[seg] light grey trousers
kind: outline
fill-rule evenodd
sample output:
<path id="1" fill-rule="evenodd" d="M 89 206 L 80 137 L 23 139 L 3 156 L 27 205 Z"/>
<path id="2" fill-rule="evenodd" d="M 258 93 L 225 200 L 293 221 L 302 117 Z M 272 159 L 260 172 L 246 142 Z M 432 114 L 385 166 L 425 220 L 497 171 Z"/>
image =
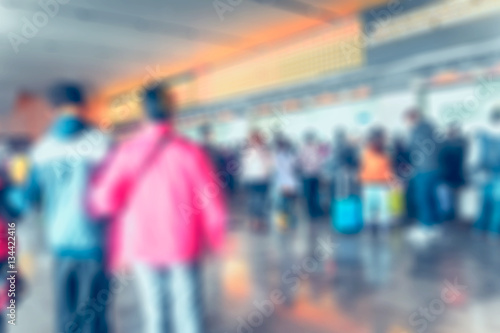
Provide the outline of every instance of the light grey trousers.
<path id="1" fill-rule="evenodd" d="M 169 268 L 161 269 L 142 263 L 138 263 L 134 267 L 142 309 L 144 326 L 143 332 L 148 333 L 164 333 L 168 332 L 183 333 L 200 333 L 204 332 L 203 315 L 201 269 L 198 264 L 177 264 Z"/>

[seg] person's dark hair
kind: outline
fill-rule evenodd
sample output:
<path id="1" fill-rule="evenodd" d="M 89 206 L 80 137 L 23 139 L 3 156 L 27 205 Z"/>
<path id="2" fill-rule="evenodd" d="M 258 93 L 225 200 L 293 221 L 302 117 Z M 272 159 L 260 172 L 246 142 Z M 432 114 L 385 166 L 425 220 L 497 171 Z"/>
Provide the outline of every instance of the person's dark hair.
<path id="1" fill-rule="evenodd" d="M 407 110 L 405 114 L 405 118 L 409 119 L 414 121 L 419 119 L 422 117 L 422 113 L 420 109 L 416 108 L 412 108 L 408 110 Z"/>
<path id="2" fill-rule="evenodd" d="M 500 106 L 496 107 L 492 110 L 490 117 L 491 122 L 495 124 L 499 124 L 500 122 Z"/>
<path id="3" fill-rule="evenodd" d="M 370 130 L 369 138 L 369 142 L 372 146 L 374 148 L 378 151 L 382 151 L 384 150 L 385 138 L 385 131 L 383 128 L 379 127 L 375 127 Z"/>
<path id="4" fill-rule="evenodd" d="M 312 130 L 310 130 L 306 132 L 304 136 L 304 139 L 306 143 L 314 143 L 316 140 L 316 133 Z"/>
<path id="5" fill-rule="evenodd" d="M 339 127 L 334 130 L 334 139 L 338 141 L 345 141 L 346 137 L 346 131 L 342 128 Z"/>
<path id="6" fill-rule="evenodd" d="M 61 82 L 52 86 L 49 90 L 48 94 L 48 98 L 53 107 L 58 108 L 64 105 L 71 105 L 82 106 L 86 103 L 86 98 L 84 90 L 82 86 L 76 83 L 68 82 Z"/>
<path id="7" fill-rule="evenodd" d="M 144 92 L 143 104 L 146 115 L 148 119 L 157 122 L 165 121 L 170 120 L 173 114 L 172 105 L 170 99 L 169 101 L 170 87 L 166 84 L 155 84 L 146 88 Z"/>
<path id="8" fill-rule="evenodd" d="M 210 124 L 207 123 L 202 125 L 199 128 L 199 132 L 204 138 L 212 133 L 212 128 Z"/>
<path id="9" fill-rule="evenodd" d="M 262 134 L 258 129 L 255 129 L 251 131 L 249 139 L 250 143 L 255 145 L 263 145 L 264 143 L 264 138 Z"/>
<path id="10" fill-rule="evenodd" d="M 405 149 L 405 141 L 403 136 L 399 134 L 398 134 L 394 136 L 393 140 L 393 144 L 394 148 L 398 150 L 402 150 Z"/>
<path id="11" fill-rule="evenodd" d="M 452 121 L 454 122 L 450 122 L 447 127 L 447 133 L 449 138 L 455 138 L 460 136 L 461 134 L 461 123 L 457 121 Z"/>
<path id="12" fill-rule="evenodd" d="M 276 140 L 276 148 L 279 150 L 290 151 L 291 149 L 291 144 L 287 137 L 283 136 L 285 135 L 280 135 Z"/>

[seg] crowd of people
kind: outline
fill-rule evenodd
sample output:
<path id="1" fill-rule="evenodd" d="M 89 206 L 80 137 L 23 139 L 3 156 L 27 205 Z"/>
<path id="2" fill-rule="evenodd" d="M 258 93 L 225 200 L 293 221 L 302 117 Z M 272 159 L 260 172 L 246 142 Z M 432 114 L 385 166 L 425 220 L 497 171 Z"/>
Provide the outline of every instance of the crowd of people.
<path id="1" fill-rule="evenodd" d="M 382 127 L 372 127 L 363 139 L 350 137 L 342 128 L 335 131 L 332 143 L 322 142 L 313 131 L 308 131 L 299 145 L 278 130 L 269 137 L 255 129 L 238 149 L 222 149 L 215 144 L 212 129 L 208 125 L 201 127 L 202 144 L 197 144 L 183 137 L 174 129 L 175 103 L 168 85 L 156 84 L 145 89 L 142 101 L 146 121 L 131 138 L 117 143 L 86 121 L 86 97 L 81 85 L 61 82 L 52 88 L 48 97 L 57 116 L 52 126 L 30 151 L 26 176 L 16 177 L 3 166 L 1 175 L 0 258 L 4 267 L 8 261 L 7 226 L 33 211 L 42 212 L 45 233 L 54 262 L 57 332 L 80 331 L 102 333 L 109 331 L 106 307 L 94 312 L 89 302 L 110 297 L 110 272 L 130 268 L 137 277 L 144 319 L 144 332 L 163 333 L 166 321 L 179 333 L 204 332 L 201 279 L 202 256 L 207 250 L 224 254 L 224 237 L 229 214 L 227 208 L 243 191 L 250 230 L 257 233 L 271 231 L 279 233 L 295 229 L 299 222 L 320 223 L 331 218 L 332 229 L 342 234 L 355 234 L 365 230 L 387 235 L 395 228 L 417 222 L 408 228 L 408 237 L 418 245 L 437 239 L 442 231 L 438 226 L 459 220 L 461 190 L 468 184 L 482 184 L 483 201 L 473 228 L 493 234 L 500 232 L 500 109 L 492 112 L 490 129 L 478 133 L 472 141 L 466 139 L 457 123 L 441 131 L 418 109 L 409 110 L 404 116 L 409 126 L 409 137 L 392 136 Z"/>
<path id="2" fill-rule="evenodd" d="M 362 230 L 376 230 L 386 233 L 398 226 L 408 226 L 408 238 L 423 245 L 443 233 L 439 226 L 446 223 L 471 222 L 477 232 L 483 231 L 493 235 L 499 232 L 497 212 L 498 166 L 500 159 L 497 155 L 500 123 L 500 110 L 492 109 L 488 126 L 473 133 L 464 133 L 458 122 L 452 122 L 444 127 L 439 127 L 420 110 L 415 108 L 407 111 L 403 116 L 408 128 L 408 136 L 394 135 L 381 126 L 372 126 L 363 137 L 348 136 L 344 129 L 337 129 L 333 134 L 332 142 L 322 141 L 314 131 L 308 131 L 301 142 L 295 142 L 279 130 L 267 135 L 258 129 L 251 132 L 247 141 L 229 154 L 227 149 L 218 149 L 210 138 L 203 136 L 219 172 L 231 178 L 231 192 L 237 188 L 246 194 L 246 204 L 251 227 L 257 230 L 265 230 L 276 225 L 294 225 L 301 212 L 309 222 L 323 221 L 326 217 L 332 219 L 333 228 L 342 233 L 356 233 Z M 474 221 L 463 221 L 471 218 L 461 214 L 464 190 L 470 187 L 478 189 L 480 203 L 475 209 L 478 215 Z M 204 126 L 202 130 L 210 132 L 209 127 Z M 475 205 L 472 201 L 463 205 Z"/>

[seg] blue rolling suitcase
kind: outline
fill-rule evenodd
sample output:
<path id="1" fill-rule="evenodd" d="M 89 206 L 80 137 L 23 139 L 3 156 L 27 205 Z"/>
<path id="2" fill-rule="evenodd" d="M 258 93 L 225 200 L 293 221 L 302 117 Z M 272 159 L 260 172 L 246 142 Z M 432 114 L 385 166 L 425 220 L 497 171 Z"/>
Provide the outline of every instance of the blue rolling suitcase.
<path id="1" fill-rule="evenodd" d="M 354 234 L 358 233 L 362 230 L 363 226 L 362 215 L 362 205 L 361 201 L 359 197 L 354 195 L 349 196 L 349 197 L 341 199 L 335 199 L 332 205 L 333 228 L 340 233 L 345 234 Z"/>
<path id="2" fill-rule="evenodd" d="M 363 228 L 362 213 L 362 203 L 360 197 L 352 193 L 352 187 L 353 176 L 348 172 L 342 172 L 336 177 L 335 196 L 331 205 L 332 213 L 332 228 L 342 234 L 355 234 L 360 232 Z"/>

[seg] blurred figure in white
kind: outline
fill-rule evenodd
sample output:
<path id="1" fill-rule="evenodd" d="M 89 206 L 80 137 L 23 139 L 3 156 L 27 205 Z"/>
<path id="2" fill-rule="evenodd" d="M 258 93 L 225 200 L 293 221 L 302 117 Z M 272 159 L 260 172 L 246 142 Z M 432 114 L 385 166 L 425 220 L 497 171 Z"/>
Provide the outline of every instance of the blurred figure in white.
<path id="1" fill-rule="evenodd" d="M 297 197 L 298 187 L 299 181 L 297 171 L 298 162 L 297 157 L 293 150 L 291 143 L 285 137 L 279 137 L 276 143 L 276 149 L 274 153 L 274 168 L 273 186 L 275 202 L 275 208 L 277 215 L 277 226 L 282 231 L 295 226 L 296 216 L 294 211 L 295 205 L 295 201 Z"/>
<path id="2" fill-rule="evenodd" d="M 311 222 L 315 221 L 322 216 L 322 209 L 320 205 L 319 191 L 320 183 L 320 174 L 321 174 L 324 161 L 324 157 L 321 153 L 321 148 L 314 132 L 310 131 L 305 136 L 305 142 L 300 152 L 299 159 L 300 170 L 302 175 L 304 195 L 307 209 L 308 216 Z"/>
<path id="3" fill-rule="evenodd" d="M 248 147 L 242 157 L 242 167 L 241 180 L 246 189 L 248 202 L 248 211 L 250 218 L 250 226 L 255 231 L 262 231 L 267 229 L 268 201 L 268 194 L 273 164 L 271 153 L 266 146 L 263 138 L 260 132 L 256 131 L 251 133 Z"/>
<path id="4" fill-rule="evenodd" d="M 275 238 L 275 246 L 279 261 L 280 277 L 293 265 L 294 240 L 297 223 L 296 202 L 299 188 L 298 165 L 298 159 L 290 141 L 282 135 L 279 135 L 276 140 L 273 153 L 274 165 L 274 175 L 272 179 L 273 219 L 273 235 Z M 279 288 L 284 292 L 286 304 L 290 305 L 293 301 L 293 293 L 287 285 L 280 280 Z"/>

